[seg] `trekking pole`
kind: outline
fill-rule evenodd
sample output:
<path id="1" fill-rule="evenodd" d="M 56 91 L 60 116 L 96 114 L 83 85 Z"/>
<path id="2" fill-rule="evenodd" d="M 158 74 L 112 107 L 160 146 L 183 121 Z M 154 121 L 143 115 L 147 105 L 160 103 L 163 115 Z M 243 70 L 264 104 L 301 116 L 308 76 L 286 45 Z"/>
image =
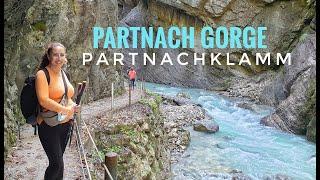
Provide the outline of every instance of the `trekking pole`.
<path id="1" fill-rule="evenodd" d="M 74 122 L 73 123 L 75 116 L 76 118 L 75 114 L 71 124 L 69 135 L 70 140 L 69 147 L 71 146 L 72 136 L 73 136 Z M 77 91 L 77 95 L 76 100 L 77 101 L 79 95 L 82 88 L 82 83 L 78 83 Z"/>
<path id="2" fill-rule="evenodd" d="M 37 125 L 38 124 L 34 125 L 34 135 L 37 135 Z M 20 138 L 20 131 L 19 133 L 19 140 Z"/>
<path id="3" fill-rule="evenodd" d="M 20 132 L 21 128 L 20 130 L 20 122 L 18 120 L 17 124 L 18 122 L 18 139 L 20 140 L 21 139 Z"/>
<path id="4" fill-rule="evenodd" d="M 77 94 L 76 100 L 76 104 L 79 105 L 83 94 L 84 90 L 86 86 L 86 81 L 81 82 L 83 83 L 78 83 Z M 72 139 L 74 126 L 74 123 L 72 122 L 70 133 L 70 140 L 69 147 L 70 147 Z M 76 117 L 76 114 L 74 114 L 74 118 L 73 119 L 77 118 Z"/>

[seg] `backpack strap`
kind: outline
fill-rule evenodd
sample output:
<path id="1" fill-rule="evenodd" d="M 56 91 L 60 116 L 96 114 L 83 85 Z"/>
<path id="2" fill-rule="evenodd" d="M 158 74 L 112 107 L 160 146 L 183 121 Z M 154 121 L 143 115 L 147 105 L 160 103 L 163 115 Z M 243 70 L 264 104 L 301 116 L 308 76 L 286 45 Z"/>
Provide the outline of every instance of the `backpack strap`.
<path id="1" fill-rule="evenodd" d="M 48 70 L 45 68 L 41 69 L 43 70 L 46 76 L 46 78 L 49 86 L 50 82 L 50 76 Z"/>
<path id="2" fill-rule="evenodd" d="M 62 69 L 61 71 L 63 80 L 65 91 L 64 95 L 67 96 L 68 92 L 68 88 L 66 80 L 66 76 L 65 78 L 66 75 L 64 71 Z"/>
<path id="3" fill-rule="evenodd" d="M 44 71 L 47 81 L 48 85 L 50 84 L 50 76 L 48 71 L 47 68 L 43 67 L 45 68 L 40 69 Z M 43 109 L 42 105 L 41 107 L 39 103 L 37 110 L 39 112 L 41 112 Z M 34 126 L 35 130 L 34 131 L 34 135 L 36 135 L 36 126 Z"/>
<path id="4" fill-rule="evenodd" d="M 70 74 L 66 71 L 62 69 L 66 76 L 69 81 L 70 81 Z"/>

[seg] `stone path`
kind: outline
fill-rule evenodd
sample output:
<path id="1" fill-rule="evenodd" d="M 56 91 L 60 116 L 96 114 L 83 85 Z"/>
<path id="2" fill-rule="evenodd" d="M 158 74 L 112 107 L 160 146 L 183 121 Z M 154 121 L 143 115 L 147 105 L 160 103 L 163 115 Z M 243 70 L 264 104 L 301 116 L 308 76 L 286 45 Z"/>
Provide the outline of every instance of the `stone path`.
<path id="1" fill-rule="evenodd" d="M 43 149 L 38 136 L 33 136 L 33 128 L 29 125 L 24 125 L 21 129 L 21 138 L 8 154 L 8 156 L 5 161 L 4 170 L 4 179 L 12 180 L 10 179 L 18 180 L 22 179 L 33 180 L 43 179 L 44 174 L 45 170 L 48 165 L 48 160 L 46 155 Z M 64 162 L 65 166 L 64 175 L 64 179 L 72 180 L 79 179 L 85 179 L 82 175 L 81 164 L 79 158 L 75 141 L 75 131 L 74 134 L 73 139 L 70 147 L 67 147 L 64 156 Z M 105 98 L 90 103 L 82 106 L 81 111 L 81 118 L 87 122 L 90 122 L 90 119 L 94 119 L 110 111 L 111 107 L 111 98 Z M 114 99 L 114 109 L 121 109 L 129 104 L 128 97 L 129 95 L 127 90 L 126 93 Z M 135 89 L 132 94 L 132 104 L 136 103 L 142 96 L 143 92 L 137 89 Z"/>

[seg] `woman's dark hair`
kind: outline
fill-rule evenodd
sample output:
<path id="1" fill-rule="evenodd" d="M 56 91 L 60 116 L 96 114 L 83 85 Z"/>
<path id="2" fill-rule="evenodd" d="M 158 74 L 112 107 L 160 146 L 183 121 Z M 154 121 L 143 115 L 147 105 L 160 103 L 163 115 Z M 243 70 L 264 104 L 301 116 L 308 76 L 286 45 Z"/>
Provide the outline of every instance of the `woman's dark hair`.
<path id="1" fill-rule="evenodd" d="M 48 65 L 49 65 L 49 57 L 52 51 L 52 49 L 58 46 L 63 47 L 65 49 L 66 49 L 63 44 L 56 42 L 52 42 L 54 43 L 49 43 L 45 51 L 45 53 L 42 57 L 41 63 L 40 64 L 38 68 L 38 70 L 40 70 L 44 68 Z"/>

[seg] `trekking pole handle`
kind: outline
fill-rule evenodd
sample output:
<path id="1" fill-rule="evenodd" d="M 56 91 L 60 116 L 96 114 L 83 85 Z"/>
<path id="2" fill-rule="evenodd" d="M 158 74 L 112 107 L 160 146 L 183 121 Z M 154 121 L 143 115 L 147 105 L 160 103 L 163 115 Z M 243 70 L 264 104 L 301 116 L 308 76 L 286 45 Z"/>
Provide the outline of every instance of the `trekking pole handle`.
<path id="1" fill-rule="evenodd" d="M 84 90 L 86 86 L 86 81 L 81 82 L 83 83 L 78 83 L 77 94 L 76 100 L 76 104 L 79 105 L 81 100 L 81 98 L 83 94 Z M 72 123 L 70 131 L 70 141 L 69 146 L 70 148 L 71 144 L 73 133 L 74 124 Z M 74 114 L 74 118 L 73 119 L 77 118 L 76 117 L 76 114 Z"/>
<path id="2" fill-rule="evenodd" d="M 84 81 L 81 83 L 82 84 L 78 86 L 78 91 L 79 89 L 78 94 L 76 100 L 76 104 L 79 105 L 81 100 L 81 98 L 83 94 L 84 90 L 86 86 L 86 81 Z"/>

